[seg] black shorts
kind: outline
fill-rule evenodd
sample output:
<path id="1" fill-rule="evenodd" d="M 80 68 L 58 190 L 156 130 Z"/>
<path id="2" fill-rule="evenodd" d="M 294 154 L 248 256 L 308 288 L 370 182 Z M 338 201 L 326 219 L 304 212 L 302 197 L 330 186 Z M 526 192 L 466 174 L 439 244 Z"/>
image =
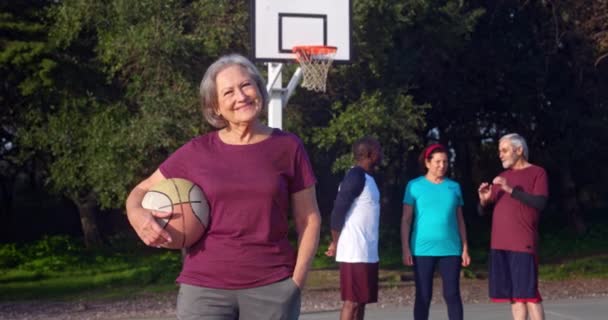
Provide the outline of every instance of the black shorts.
<path id="1" fill-rule="evenodd" d="M 498 250 L 492 249 L 490 258 L 489 287 L 490 297 L 493 302 L 525 302 L 538 303 L 542 301 L 538 288 L 538 267 L 537 258 L 534 254 L 522 252 L 517 252 L 505 250 Z"/>

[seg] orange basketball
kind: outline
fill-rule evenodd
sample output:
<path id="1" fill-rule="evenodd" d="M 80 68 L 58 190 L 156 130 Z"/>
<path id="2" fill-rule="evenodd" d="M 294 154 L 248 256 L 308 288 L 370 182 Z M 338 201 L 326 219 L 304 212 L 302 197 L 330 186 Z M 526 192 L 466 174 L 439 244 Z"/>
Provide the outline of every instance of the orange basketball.
<path id="1" fill-rule="evenodd" d="M 201 238 L 208 224 L 209 218 L 209 207 L 206 199 L 200 187 L 193 183 L 187 180 L 178 178 L 170 178 L 162 181 L 150 189 L 145 195 L 142 201 L 142 206 L 147 209 L 162 212 L 169 212 L 172 214 L 167 218 L 157 218 L 157 222 L 171 235 L 172 242 L 162 246 L 171 249 L 178 249 L 190 247 Z"/>

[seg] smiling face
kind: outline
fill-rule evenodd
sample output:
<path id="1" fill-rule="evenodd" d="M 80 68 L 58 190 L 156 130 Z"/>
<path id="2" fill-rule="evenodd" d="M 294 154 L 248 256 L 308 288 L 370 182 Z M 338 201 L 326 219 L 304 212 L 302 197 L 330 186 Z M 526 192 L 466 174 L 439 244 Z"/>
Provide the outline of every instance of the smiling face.
<path id="1" fill-rule="evenodd" d="M 442 152 L 436 152 L 431 154 L 431 158 L 425 160 L 425 165 L 427 169 L 427 174 L 434 178 L 440 178 L 444 177 L 447 171 L 448 167 L 448 158 L 446 153 Z"/>
<path id="2" fill-rule="evenodd" d="M 216 81 L 218 104 L 217 112 L 231 125 L 250 124 L 254 123 L 258 118 L 262 109 L 260 94 L 255 82 L 249 75 L 244 68 L 238 65 L 232 65 L 221 71 L 217 74 Z"/>
<path id="3" fill-rule="evenodd" d="M 521 147 L 517 148 L 513 146 L 513 145 L 509 139 L 505 139 L 500 141 L 499 146 L 499 157 L 501 162 L 504 169 L 508 169 L 513 167 L 520 159 L 523 155 L 523 151 Z"/>

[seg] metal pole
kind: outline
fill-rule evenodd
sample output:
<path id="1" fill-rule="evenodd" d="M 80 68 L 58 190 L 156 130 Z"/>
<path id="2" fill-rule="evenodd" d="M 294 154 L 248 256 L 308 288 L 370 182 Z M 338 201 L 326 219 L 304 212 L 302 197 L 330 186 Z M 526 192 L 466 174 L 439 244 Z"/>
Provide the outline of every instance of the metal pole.
<path id="1" fill-rule="evenodd" d="M 270 99 L 268 107 L 268 126 L 275 128 L 282 129 L 282 117 L 283 99 L 282 76 L 281 72 L 282 68 L 282 63 L 268 63 L 268 72 L 269 86 L 268 90 Z M 272 83 L 269 81 L 272 80 Z"/>
<path id="2" fill-rule="evenodd" d="M 287 89 L 284 98 L 284 105 L 286 105 L 289 99 L 295 91 L 296 87 L 297 87 L 301 80 L 303 75 L 300 67 L 298 67 L 294 73 L 286 88 Z"/>

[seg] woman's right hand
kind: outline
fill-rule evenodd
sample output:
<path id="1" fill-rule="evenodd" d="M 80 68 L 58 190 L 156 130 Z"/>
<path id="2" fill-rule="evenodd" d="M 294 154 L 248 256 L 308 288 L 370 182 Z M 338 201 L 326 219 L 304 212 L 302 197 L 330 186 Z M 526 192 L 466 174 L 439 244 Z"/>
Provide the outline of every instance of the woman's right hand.
<path id="1" fill-rule="evenodd" d="M 127 198 L 126 205 L 127 218 L 140 239 L 148 246 L 158 247 L 169 242 L 172 240 L 168 232 L 159 225 L 155 218 L 167 218 L 171 216 L 171 213 L 161 212 L 156 212 L 142 207 L 142 201 L 147 191 L 153 186 L 166 179 L 158 168 L 151 176 L 143 180 L 132 190 Z"/>
<path id="2" fill-rule="evenodd" d="M 168 232 L 161 227 L 156 220 L 156 218 L 167 218 L 171 216 L 171 212 L 165 212 L 153 211 L 143 208 L 134 208 L 132 213 L 133 217 L 137 217 L 133 221 L 132 226 L 141 240 L 148 246 L 159 247 L 164 244 L 171 242 L 172 240 Z"/>
<path id="3" fill-rule="evenodd" d="M 403 264 L 406 266 L 413 266 L 414 264 L 413 257 L 410 250 L 409 249 L 405 249 L 403 253 Z"/>

